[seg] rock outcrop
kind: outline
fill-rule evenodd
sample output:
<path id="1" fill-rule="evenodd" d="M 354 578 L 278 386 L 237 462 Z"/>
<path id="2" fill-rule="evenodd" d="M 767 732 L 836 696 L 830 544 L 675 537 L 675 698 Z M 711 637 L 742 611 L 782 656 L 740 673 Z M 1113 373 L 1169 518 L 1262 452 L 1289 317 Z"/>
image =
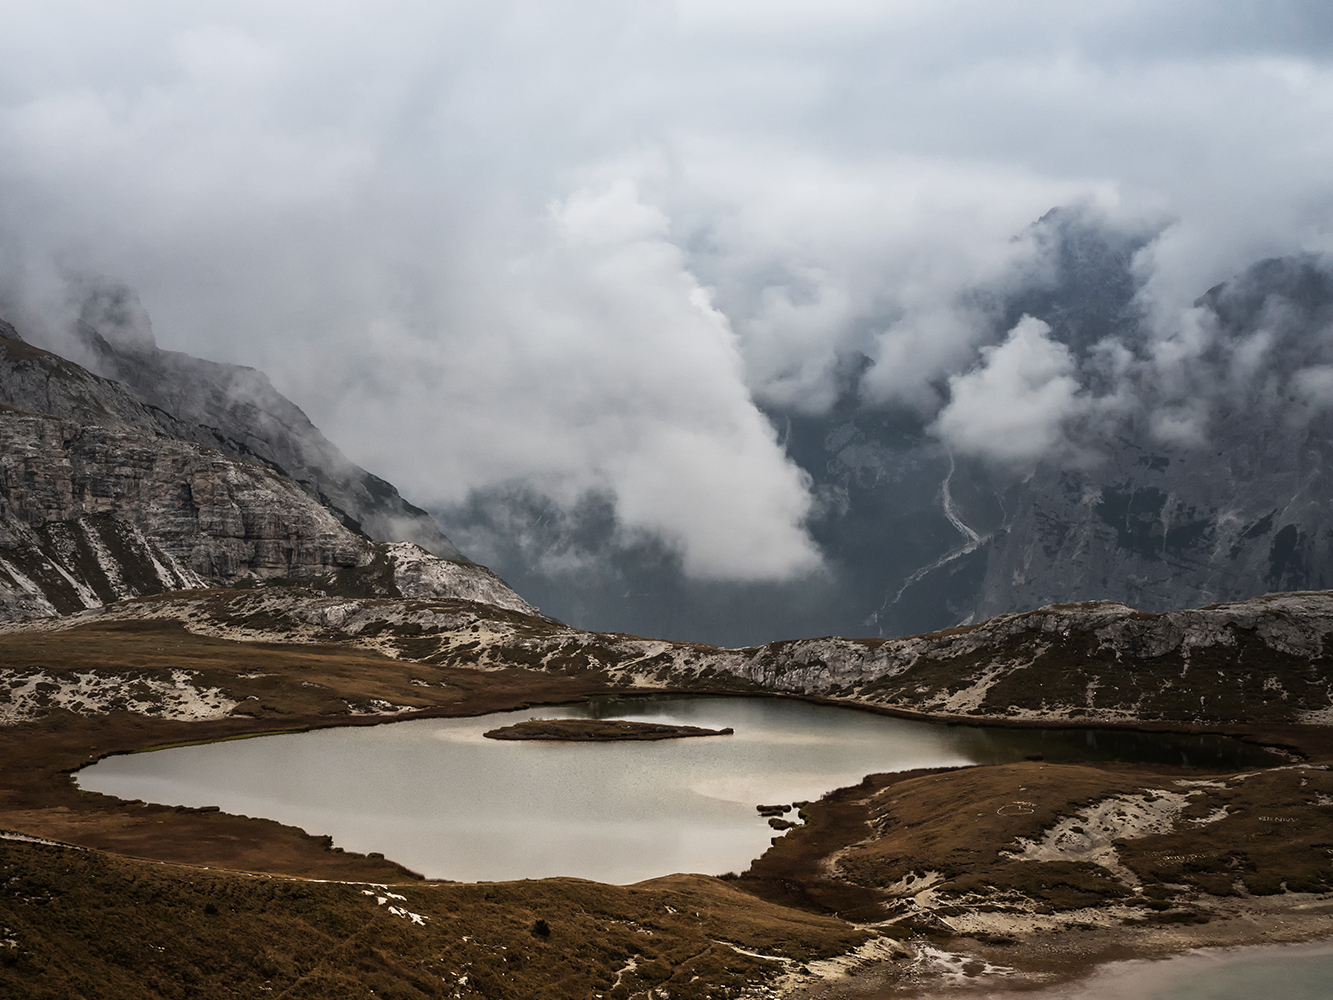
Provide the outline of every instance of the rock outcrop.
<path id="1" fill-rule="evenodd" d="M 573 675 L 600 674 L 616 685 L 697 691 L 767 691 L 958 720 L 1080 724 L 1153 722 L 1207 726 L 1238 724 L 1333 724 L 1333 592 L 1283 594 L 1198 609 L 1150 615 L 1110 601 L 1051 607 L 999 617 L 977 625 L 891 640 L 819 638 L 732 649 L 580 631 L 545 618 L 460 602 L 349 599 L 307 590 L 273 587 L 251 592 L 221 591 L 128 602 L 65 619 L 5 628 L 64 628 L 90 621 L 155 619 L 177 621 L 196 634 L 251 641 L 343 643 L 422 663 L 496 669 L 523 667 Z"/>
<path id="2" fill-rule="evenodd" d="M 292 579 L 335 581 L 342 590 L 396 597 L 461 598 L 523 611 L 533 610 L 489 570 L 465 561 L 445 561 L 408 542 L 379 543 L 356 531 L 273 464 L 244 460 L 198 442 L 185 423 L 137 398 L 118 383 L 94 375 L 71 362 L 22 342 L 10 327 L 0 339 L 0 618 L 65 613 L 139 595 L 182 589 Z"/>
<path id="3" fill-rule="evenodd" d="M 147 330 L 127 337 L 116 310 L 101 309 L 91 316 L 99 326 L 80 321 L 76 329 L 94 371 L 126 386 L 138 398 L 174 420 L 172 433 L 241 460 L 261 462 L 287 475 L 352 529 L 380 542 L 413 542 L 440 558 L 462 562 L 464 557 L 425 511 L 407 502 L 393 485 L 355 465 L 318 430 L 299 407 L 276 390 L 263 372 L 247 367 L 214 362 L 158 348 Z"/>

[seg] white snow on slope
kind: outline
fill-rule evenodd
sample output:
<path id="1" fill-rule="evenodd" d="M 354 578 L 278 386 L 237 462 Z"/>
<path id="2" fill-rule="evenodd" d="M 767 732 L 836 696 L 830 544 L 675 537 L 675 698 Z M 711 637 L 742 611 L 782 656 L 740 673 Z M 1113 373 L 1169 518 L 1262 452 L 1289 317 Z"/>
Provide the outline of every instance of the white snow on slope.
<path id="1" fill-rule="evenodd" d="M 25 672 L 0 669 L 0 725 L 11 725 L 38 718 L 53 709 L 63 709 L 82 715 L 97 715 L 121 711 L 177 721 L 199 721 L 227 717 L 237 703 L 217 688 L 201 688 L 194 685 L 191 671 L 173 670 L 170 679 L 98 675 L 91 672 L 54 675 L 45 671 Z"/>

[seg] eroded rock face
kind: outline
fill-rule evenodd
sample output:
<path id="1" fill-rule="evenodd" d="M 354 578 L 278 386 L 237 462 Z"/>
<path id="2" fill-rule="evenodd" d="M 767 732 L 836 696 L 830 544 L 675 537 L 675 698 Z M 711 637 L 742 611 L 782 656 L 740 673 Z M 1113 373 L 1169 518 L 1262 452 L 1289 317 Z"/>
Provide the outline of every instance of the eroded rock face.
<path id="1" fill-rule="evenodd" d="M 210 361 L 158 348 L 149 332 L 136 329 L 129 335 L 101 310 L 97 327 L 82 322 L 76 329 L 89 353 L 89 363 L 100 373 L 130 388 L 134 395 L 176 421 L 175 434 L 243 460 L 258 461 L 284 472 L 352 529 L 380 542 L 409 541 L 444 559 L 462 562 L 465 558 L 425 511 L 407 502 L 391 484 L 355 465 L 319 431 L 297 405 L 277 391 L 264 373 L 252 368 Z"/>
<path id="2" fill-rule="evenodd" d="M 5 573 L 15 589 L 30 593 L 35 584 L 59 611 L 143 593 L 245 579 L 313 576 L 365 562 L 370 544 L 347 531 L 329 513 L 288 480 L 259 465 L 239 462 L 184 442 L 8 411 L 0 416 L 0 518 L 8 538 Z"/>
<path id="3" fill-rule="evenodd" d="M 767 687 L 808 693 L 823 692 L 875 704 L 953 716 L 1031 720 L 1164 720 L 1201 722 L 1274 720 L 1318 722 L 1333 718 L 1333 595 L 1324 592 L 1275 595 L 1202 609 L 1149 614 L 1112 602 L 1054 606 L 1025 613 L 1000 616 L 978 625 L 877 643 L 830 639 L 762 646 L 751 659 L 730 669 Z"/>
<path id="4" fill-rule="evenodd" d="M 1204 348 L 1167 388 L 1153 377 L 1134 383 L 1134 404 L 1107 434 L 1087 440 L 1089 460 L 1079 463 L 1049 459 L 1007 477 L 992 469 L 982 479 L 966 461 L 941 482 L 937 496 L 957 531 L 946 537 L 953 550 L 891 597 L 884 611 L 911 606 L 915 596 L 936 608 L 934 621 L 977 622 L 998 614 L 1070 601 L 1113 600 L 1154 611 L 1242 599 L 1279 591 L 1319 590 L 1333 585 L 1333 398 L 1327 388 L 1333 368 L 1333 260 L 1305 255 L 1262 261 L 1199 297 L 1192 315 Z M 1149 358 L 1158 347 L 1153 332 L 1136 314 L 1131 255 L 1093 255 L 1091 272 L 1061 280 L 1056 289 L 1069 305 L 1096 302 L 1098 286 L 1112 293 L 1103 302 L 1105 315 L 1120 320 L 1108 328 L 1093 311 L 1084 314 L 1025 299 L 1020 310 L 1049 322 L 1053 336 L 1077 355 L 1111 334 L 1132 354 Z M 887 457 L 878 474 L 891 480 L 894 467 Z M 1020 313 L 1016 305 L 1005 314 L 1008 323 Z M 891 626 L 905 620 L 888 614 Z"/>
<path id="5" fill-rule="evenodd" d="M 412 544 L 380 544 L 349 528 L 340 517 L 271 464 L 242 460 L 180 436 L 182 422 L 133 398 L 122 386 L 18 340 L 10 327 L 0 339 L 0 605 L 0 618 L 60 614 L 148 593 L 282 578 L 310 580 L 352 574 L 369 592 L 393 597 L 460 598 L 526 611 L 533 610 L 489 570 L 471 563 L 442 560 Z"/>

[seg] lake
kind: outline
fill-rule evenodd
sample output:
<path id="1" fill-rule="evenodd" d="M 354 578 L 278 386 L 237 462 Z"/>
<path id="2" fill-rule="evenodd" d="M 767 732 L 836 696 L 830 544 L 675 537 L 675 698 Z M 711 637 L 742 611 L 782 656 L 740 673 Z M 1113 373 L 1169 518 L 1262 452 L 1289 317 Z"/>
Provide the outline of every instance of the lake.
<path id="1" fill-rule="evenodd" d="M 1097 759 L 1241 769 L 1275 762 L 1271 754 L 1233 739 L 1103 730 L 1020 730 L 942 725 L 778 698 L 636 697 L 455 719 L 414 720 L 368 727 L 343 727 L 108 757 L 78 773 L 78 784 L 91 791 L 169 805 L 218 806 L 230 813 L 270 818 L 333 837 L 336 846 L 357 852 L 379 852 L 430 878 L 469 881 L 576 876 L 620 885 L 675 872 L 721 873 L 742 870 L 766 849 L 774 832 L 754 806 L 810 800 L 876 772 L 1019 760 L 1038 752 L 1047 760 Z M 734 729 L 734 735 L 633 743 L 508 742 L 484 739 L 484 731 L 532 718 L 615 718 Z"/>
<path id="2" fill-rule="evenodd" d="M 1191 952 L 1166 959 L 1117 962 L 1103 968 L 1082 984 L 1026 993 L 1030 1000 L 1121 1000 L 1132 997 L 1138 1000 L 1252 1000 L 1264 997 L 1279 997 L 1283 1000 L 1327 1000 L 1333 993 L 1333 944 L 1322 942 L 1302 945 L 1252 946 Z"/>

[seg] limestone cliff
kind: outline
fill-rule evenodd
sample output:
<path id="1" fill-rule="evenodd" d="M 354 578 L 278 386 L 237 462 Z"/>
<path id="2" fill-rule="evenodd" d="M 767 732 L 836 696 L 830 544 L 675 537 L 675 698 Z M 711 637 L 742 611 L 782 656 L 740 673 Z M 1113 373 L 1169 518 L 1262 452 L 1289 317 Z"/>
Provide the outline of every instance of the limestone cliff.
<path id="1" fill-rule="evenodd" d="M 136 398 L 120 385 L 19 340 L 10 327 L 0 339 L 0 618 L 64 613 L 138 595 L 185 588 L 260 582 L 277 579 L 336 580 L 341 589 L 394 597 L 456 597 L 526 611 L 531 608 L 484 566 L 441 560 L 410 543 L 380 544 L 353 530 L 282 471 L 258 461 L 245 461 L 185 437 L 182 422 Z"/>
<path id="2" fill-rule="evenodd" d="M 458 548 L 447 538 L 427 512 L 407 502 L 391 484 L 355 465 L 320 432 L 297 405 L 277 391 L 263 372 L 248 367 L 218 363 L 158 348 L 147 331 L 127 337 L 114 309 L 89 314 L 99 325 L 80 322 L 75 329 L 95 371 L 128 387 L 136 397 L 175 421 L 172 433 L 239 459 L 262 462 L 284 472 L 352 529 L 380 542 L 411 542 L 446 560 L 465 561 Z"/>

